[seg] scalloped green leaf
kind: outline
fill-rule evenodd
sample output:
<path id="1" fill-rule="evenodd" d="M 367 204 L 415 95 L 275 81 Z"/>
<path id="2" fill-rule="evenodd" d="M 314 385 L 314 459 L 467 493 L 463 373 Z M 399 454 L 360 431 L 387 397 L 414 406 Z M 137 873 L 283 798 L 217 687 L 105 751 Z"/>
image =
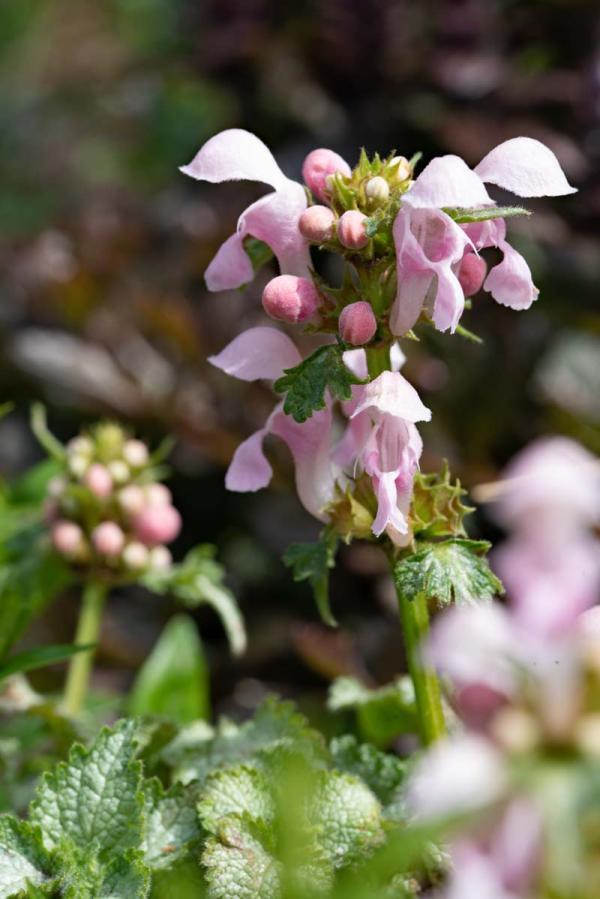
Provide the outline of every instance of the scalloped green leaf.
<path id="1" fill-rule="evenodd" d="M 337 626 L 337 622 L 331 611 L 329 593 L 329 571 L 335 567 L 335 556 L 339 538 L 332 532 L 326 530 L 322 533 L 319 541 L 312 543 L 294 543 L 289 546 L 283 557 L 284 564 L 291 568 L 294 581 L 299 582 L 307 580 L 312 588 L 318 610 L 324 623 L 333 627 Z"/>
<path id="2" fill-rule="evenodd" d="M 44 848 L 40 831 L 29 823 L 9 816 L 1 816 L 0 821 L 0 899 L 26 895 L 29 883 L 35 887 L 52 886 L 54 880 L 52 872 L 52 862 L 49 854 Z"/>
<path id="3" fill-rule="evenodd" d="M 197 790 L 190 788 L 184 791 L 181 785 L 176 785 L 166 792 L 158 780 L 154 778 L 144 784 L 145 811 L 144 816 L 144 829 L 141 847 L 145 864 L 152 870 L 165 869 L 185 858 L 200 840 L 200 831 L 196 809 Z"/>
<path id="4" fill-rule="evenodd" d="M 352 386 L 361 382 L 350 371 L 343 362 L 344 347 L 338 344 L 330 344 L 320 347 L 295 367 L 284 370 L 284 375 L 275 382 L 274 389 L 279 393 L 285 394 L 284 412 L 293 417 L 296 422 L 302 423 L 312 416 L 313 412 L 324 409 L 326 404 L 325 393 L 328 388 L 334 397 L 342 401 L 350 400 Z"/>

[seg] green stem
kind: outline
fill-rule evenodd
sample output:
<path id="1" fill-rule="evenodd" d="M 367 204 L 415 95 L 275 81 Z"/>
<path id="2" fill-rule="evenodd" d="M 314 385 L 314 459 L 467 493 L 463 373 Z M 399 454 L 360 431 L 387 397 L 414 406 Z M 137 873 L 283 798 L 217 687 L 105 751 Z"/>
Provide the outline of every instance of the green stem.
<path id="1" fill-rule="evenodd" d="M 79 618 L 75 638 L 75 645 L 83 645 L 97 642 L 99 636 L 103 609 L 107 591 L 106 585 L 92 580 L 84 587 Z M 87 692 L 95 649 L 89 649 L 74 656 L 70 662 L 64 691 L 63 708 L 66 714 L 73 717 L 79 714 L 83 706 Z"/>
<path id="2" fill-rule="evenodd" d="M 371 347 L 367 349 L 367 363 L 369 376 L 372 381 L 383 372 L 390 369 L 389 347 Z"/>
<path id="3" fill-rule="evenodd" d="M 421 647 L 429 632 L 429 616 L 426 597 L 421 593 L 411 601 L 397 591 L 409 670 L 414 687 L 421 739 L 425 746 L 446 735 L 446 729 L 442 706 L 439 681 L 434 671 L 423 666 L 421 656 Z"/>

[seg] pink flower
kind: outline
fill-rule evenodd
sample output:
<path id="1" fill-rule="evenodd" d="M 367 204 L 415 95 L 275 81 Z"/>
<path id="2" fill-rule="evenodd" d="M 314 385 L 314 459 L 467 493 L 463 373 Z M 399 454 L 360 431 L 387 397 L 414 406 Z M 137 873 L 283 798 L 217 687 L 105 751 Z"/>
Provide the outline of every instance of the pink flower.
<path id="1" fill-rule="evenodd" d="M 122 529 L 115 522 L 109 521 L 104 521 L 92 531 L 91 537 L 94 547 L 99 554 L 109 558 L 115 558 L 120 555 L 125 543 L 125 538 Z"/>
<path id="2" fill-rule="evenodd" d="M 58 520 L 52 525 L 51 534 L 51 541 L 56 551 L 67 558 L 76 559 L 85 549 L 85 542 L 82 529 L 76 523 L 65 520 Z"/>
<path id="3" fill-rule="evenodd" d="M 109 471 L 104 465 L 97 463 L 93 463 L 87 470 L 83 479 L 85 484 L 94 495 L 99 498 L 106 498 L 111 494 L 113 487 L 113 480 Z"/>
<path id="4" fill-rule="evenodd" d="M 153 546 L 165 543 L 169 543 L 177 537 L 181 528 L 181 516 L 175 507 L 171 505 L 148 505 L 135 515 L 133 522 L 133 527 L 136 535 L 141 542 L 148 546 Z"/>
<path id="5" fill-rule="evenodd" d="M 220 248 L 205 273 L 207 288 L 212 291 L 237 288 L 253 280 L 252 262 L 244 250 L 244 239 L 250 235 L 265 242 L 277 257 L 282 273 L 304 276 L 308 274 L 310 259 L 308 247 L 298 228 L 298 220 L 307 205 L 304 188 L 284 175 L 268 148 L 254 135 L 242 129 L 229 129 L 211 138 L 200 150 L 189 165 L 182 167 L 181 171 L 193 178 L 215 183 L 231 180 L 245 180 L 256 181 L 270 185 L 274 190 L 248 207 L 239 218 L 236 232 Z"/>

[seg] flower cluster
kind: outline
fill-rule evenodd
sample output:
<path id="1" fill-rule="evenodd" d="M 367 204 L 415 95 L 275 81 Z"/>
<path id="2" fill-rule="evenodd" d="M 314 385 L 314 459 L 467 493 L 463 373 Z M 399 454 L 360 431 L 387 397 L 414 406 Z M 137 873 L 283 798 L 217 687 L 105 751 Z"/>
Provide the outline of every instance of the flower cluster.
<path id="1" fill-rule="evenodd" d="M 410 541 L 409 511 L 413 481 L 423 446 L 416 425 L 431 418 L 416 392 L 399 371 L 403 356 L 396 341 L 421 323 L 452 332 L 458 327 L 467 299 L 482 288 L 501 304 L 516 309 L 528 308 L 538 295 L 526 262 L 506 240 L 506 217 L 528 212 L 520 207 L 496 207 L 485 184 L 497 185 L 521 197 L 554 196 L 573 192 L 552 152 L 540 142 L 520 136 L 494 148 L 473 170 L 460 158 L 451 155 L 434 159 L 415 178 L 416 157 L 368 158 L 364 151 L 354 169 L 331 149 L 316 149 L 307 156 L 302 167 L 304 186 L 286 177 L 265 145 L 246 130 L 232 129 L 210 139 L 182 171 L 195 179 L 207 181 L 250 180 L 268 184 L 274 189 L 242 212 L 236 231 L 221 247 L 205 273 L 209 290 L 238 288 L 253 279 L 253 245 L 260 241 L 276 256 L 281 272 L 264 287 L 263 308 L 270 318 L 336 336 L 337 343 L 320 347 L 304 361 L 290 338 L 279 330 L 260 326 L 243 333 L 210 362 L 242 380 L 271 379 L 277 391 L 287 394 L 284 402 L 277 405 L 262 428 L 239 447 L 226 477 L 229 490 L 256 491 L 270 482 L 271 468 L 262 448 L 264 436 L 274 433 L 288 445 L 294 459 L 299 498 L 311 513 L 349 536 L 388 535 L 397 546 Z M 311 267 L 311 245 L 341 256 L 345 266 L 342 286 L 329 286 Z M 489 271 L 480 251 L 494 247 L 503 257 Z M 340 418 L 334 400 L 341 400 Z"/>
<path id="2" fill-rule="evenodd" d="M 180 515 L 173 505 L 170 490 L 156 479 L 157 470 L 146 445 L 139 440 L 128 437 L 117 424 L 99 424 L 86 433 L 72 439 L 66 447 L 62 462 L 64 470 L 50 481 L 45 509 L 54 548 L 73 565 L 120 577 L 134 576 L 149 569 L 165 569 L 171 565 L 171 555 L 166 546 L 178 535 L 181 525 Z"/>

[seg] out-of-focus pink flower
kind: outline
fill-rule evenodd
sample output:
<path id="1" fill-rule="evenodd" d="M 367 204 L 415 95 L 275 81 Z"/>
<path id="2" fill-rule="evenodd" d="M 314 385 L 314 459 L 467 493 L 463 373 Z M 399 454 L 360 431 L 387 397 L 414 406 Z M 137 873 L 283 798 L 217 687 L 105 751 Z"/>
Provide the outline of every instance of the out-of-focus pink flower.
<path id="1" fill-rule="evenodd" d="M 329 196 L 328 177 L 339 172 L 345 176 L 351 176 L 351 169 L 345 160 L 331 149 L 319 148 L 309 153 L 305 159 L 302 168 L 302 175 L 308 187 L 319 200 L 326 202 Z"/>
<path id="2" fill-rule="evenodd" d="M 265 242 L 276 256 L 282 273 L 304 276 L 308 274 L 310 259 L 308 247 L 298 228 L 298 220 L 307 205 L 304 187 L 284 175 L 268 148 L 254 135 L 242 129 L 230 129 L 214 136 L 199 151 L 190 164 L 181 168 L 182 172 L 195 179 L 216 183 L 231 180 L 245 180 L 256 181 L 270 185 L 274 190 L 247 208 L 239 218 L 236 232 L 220 248 L 204 274 L 208 289 L 214 291 L 237 288 L 253 279 L 253 270 L 251 261 L 244 249 L 244 239 L 249 235 Z"/>
<path id="3" fill-rule="evenodd" d="M 320 304 L 320 296 L 313 282 L 309 279 L 292 275 L 281 275 L 268 282 L 264 289 L 262 299 L 263 308 L 271 318 L 288 323 L 300 323 L 306 321 L 314 316 Z"/>
<path id="4" fill-rule="evenodd" d="M 463 256 L 458 269 L 457 276 L 465 297 L 470 297 L 479 292 L 485 280 L 487 269 L 487 263 L 479 256 L 473 252 L 467 251 Z"/>
<path id="5" fill-rule="evenodd" d="M 93 463 L 87 470 L 83 479 L 85 486 L 97 497 L 102 499 L 107 497 L 111 494 L 113 487 L 113 480 L 107 467 L 99 463 Z"/>
<path id="6" fill-rule="evenodd" d="M 141 542 L 148 546 L 153 546 L 165 543 L 169 543 L 177 537 L 181 528 L 181 516 L 175 507 L 171 505 L 148 505 L 135 515 L 133 522 L 133 527 L 136 535 Z"/>
<path id="7" fill-rule="evenodd" d="M 365 301 L 359 301 L 350 304 L 343 309 L 339 318 L 339 332 L 343 341 L 354 346 L 360 346 L 370 342 L 374 336 L 377 329 L 377 322 L 371 304 Z"/>
<path id="8" fill-rule="evenodd" d="M 109 521 L 104 521 L 92 531 L 91 537 L 94 547 L 99 554 L 109 558 L 115 558 L 120 555 L 125 543 L 125 537 L 123 531 L 115 522 Z"/>
<path id="9" fill-rule="evenodd" d="M 68 558 L 77 558 L 85 547 L 85 542 L 82 529 L 76 523 L 65 520 L 58 520 L 52 525 L 51 534 L 51 540 L 56 551 Z"/>

